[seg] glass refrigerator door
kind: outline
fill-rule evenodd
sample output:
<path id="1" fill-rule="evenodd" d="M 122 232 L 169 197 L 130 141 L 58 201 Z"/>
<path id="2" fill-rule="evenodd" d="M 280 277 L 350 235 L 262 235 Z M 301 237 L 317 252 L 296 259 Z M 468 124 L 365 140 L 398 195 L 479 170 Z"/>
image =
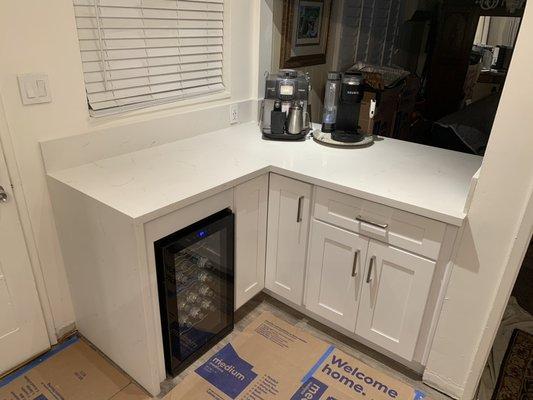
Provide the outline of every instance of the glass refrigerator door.
<path id="1" fill-rule="evenodd" d="M 202 221 L 173 235 L 180 236 L 160 249 L 165 272 L 165 296 L 168 339 L 168 349 L 171 354 L 170 370 L 174 373 L 198 357 L 233 327 L 234 296 L 233 285 L 233 215 L 226 212 L 221 218 L 211 221 Z"/>

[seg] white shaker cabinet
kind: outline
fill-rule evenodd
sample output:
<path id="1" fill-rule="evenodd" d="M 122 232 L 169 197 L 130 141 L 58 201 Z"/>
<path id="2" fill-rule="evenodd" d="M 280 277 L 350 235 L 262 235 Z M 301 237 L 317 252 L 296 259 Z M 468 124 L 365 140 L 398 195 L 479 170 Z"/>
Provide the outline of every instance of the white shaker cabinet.
<path id="1" fill-rule="evenodd" d="M 310 214 L 310 202 L 312 185 L 271 173 L 270 178 L 268 209 L 267 247 L 266 268 L 266 278 L 265 285 L 267 289 L 289 301 L 298 305 L 302 305 L 308 233 Z"/>
<path id="2" fill-rule="evenodd" d="M 359 235 L 316 220 L 312 221 L 307 277 L 306 308 L 320 316 L 352 332 L 355 331 L 360 286 L 367 253 L 367 249 L 369 240 Z"/>
<path id="3" fill-rule="evenodd" d="M 360 336 L 406 359 L 411 360 L 414 354 L 427 301 L 436 262 L 370 239 L 364 273 L 355 333 Z"/>
<path id="4" fill-rule="evenodd" d="M 235 310 L 240 307 L 254 296 L 264 289 L 267 218 L 268 186 L 268 175 L 266 174 L 236 186 L 234 191 L 235 225 Z"/>

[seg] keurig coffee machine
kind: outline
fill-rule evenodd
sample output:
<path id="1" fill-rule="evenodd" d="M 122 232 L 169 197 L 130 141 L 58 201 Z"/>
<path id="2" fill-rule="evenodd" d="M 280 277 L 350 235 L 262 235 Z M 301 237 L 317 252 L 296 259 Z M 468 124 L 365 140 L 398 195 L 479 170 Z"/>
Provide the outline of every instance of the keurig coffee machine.
<path id="1" fill-rule="evenodd" d="M 356 71 L 349 71 L 343 74 L 333 72 L 328 74 L 328 81 L 326 85 L 326 90 L 322 128 L 322 132 L 331 133 L 331 139 L 338 142 L 347 143 L 355 143 L 364 139 L 365 135 L 361 134 L 359 130 L 359 119 L 361 104 L 365 90 L 369 90 L 361 73 Z"/>
<path id="2" fill-rule="evenodd" d="M 269 74 L 266 81 L 265 90 L 265 97 L 263 101 L 261 113 L 261 130 L 264 138 L 276 140 L 296 140 L 304 138 L 309 131 L 309 103 L 310 81 L 308 75 L 294 70 L 285 69 L 273 74 Z"/>

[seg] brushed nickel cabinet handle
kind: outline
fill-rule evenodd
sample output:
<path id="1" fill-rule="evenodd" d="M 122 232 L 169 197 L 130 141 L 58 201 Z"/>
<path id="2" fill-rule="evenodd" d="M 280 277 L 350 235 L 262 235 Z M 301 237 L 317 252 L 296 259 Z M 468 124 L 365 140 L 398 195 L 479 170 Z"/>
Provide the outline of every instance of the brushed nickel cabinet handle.
<path id="1" fill-rule="evenodd" d="M 375 256 L 372 256 L 370 259 L 369 269 L 367 274 L 366 283 L 370 283 L 371 282 L 373 278 L 372 277 L 372 271 L 374 266 L 375 260 Z"/>
<path id="2" fill-rule="evenodd" d="M 376 222 L 370 221 L 365 219 L 360 216 L 357 216 L 355 219 L 360 222 L 366 223 L 373 226 L 383 229 L 387 229 L 389 225 L 387 224 L 381 224 Z"/>
<path id="3" fill-rule="evenodd" d="M 360 250 L 357 250 L 354 255 L 354 258 L 352 272 L 351 276 L 354 277 L 357 275 L 357 267 L 358 255 L 359 257 Z"/>
<path id="4" fill-rule="evenodd" d="M 300 196 L 298 200 L 298 204 L 297 217 L 296 222 L 298 223 L 302 221 L 302 206 L 304 198 L 304 196 Z"/>

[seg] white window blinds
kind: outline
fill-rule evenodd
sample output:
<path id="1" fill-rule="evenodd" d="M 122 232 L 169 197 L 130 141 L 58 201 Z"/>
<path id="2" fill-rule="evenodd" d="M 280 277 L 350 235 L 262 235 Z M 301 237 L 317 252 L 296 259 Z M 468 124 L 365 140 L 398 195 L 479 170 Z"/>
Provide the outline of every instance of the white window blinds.
<path id="1" fill-rule="evenodd" d="M 91 110 L 104 113 L 123 107 L 132 108 L 149 104 L 223 91 L 223 52 L 224 0 L 73 0 L 88 102 Z"/>

